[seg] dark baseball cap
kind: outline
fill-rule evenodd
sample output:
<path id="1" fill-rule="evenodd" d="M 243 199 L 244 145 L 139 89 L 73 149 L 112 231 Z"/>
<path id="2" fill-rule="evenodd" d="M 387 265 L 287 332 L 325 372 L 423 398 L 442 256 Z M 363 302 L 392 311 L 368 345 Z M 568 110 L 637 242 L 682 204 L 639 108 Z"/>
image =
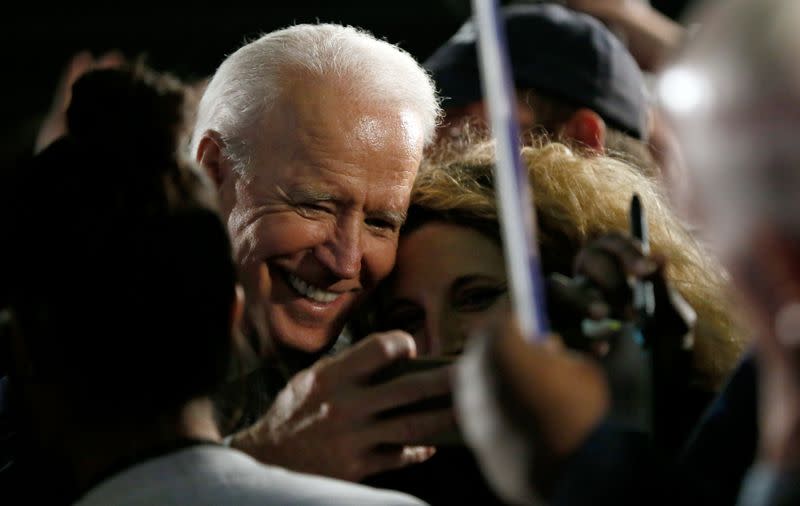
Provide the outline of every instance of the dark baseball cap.
<path id="1" fill-rule="evenodd" d="M 606 123 L 639 139 L 644 139 L 646 130 L 647 102 L 645 84 L 642 72 L 625 46 L 608 28 L 595 18 L 556 4 L 509 5 L 500 12 L 505 21 L 514 83 L 517 89 L 532 89 L 539 93 L 559 99 L 576 106 L 592 109 L 602 117 Z M 431 73 L 442 95 L 444 108 L 463 106 L 482 98 L 476 47 L 476 31 L 471 19 L 423 64 Z"/>

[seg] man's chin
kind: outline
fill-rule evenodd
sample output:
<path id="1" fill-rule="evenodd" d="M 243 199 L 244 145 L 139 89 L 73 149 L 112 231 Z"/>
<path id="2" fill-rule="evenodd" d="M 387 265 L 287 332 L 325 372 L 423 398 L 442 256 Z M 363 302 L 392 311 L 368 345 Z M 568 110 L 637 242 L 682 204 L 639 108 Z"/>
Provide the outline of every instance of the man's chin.
<path id="1" fill-rule="evenodd" d="M 265 307 L 264 313 L 270 328 L 269 333 L 276 345 L 298 352 L 315 355 L 329 350 L 335 343 L 346 323 L 346 317 L 349 313 L 354 301 L 351 294 L 343 294 L 337 300 L 323 304 L 310 301 L 306 299 L 294 297 L 284 303 L 272 303 Z"/>
<path id="2" fill-rule="evenodd" d="M 307 326 L 294 322 L 284 314 L 279 314 L 269 319 L 270 325 L 270 331 L 273 341 L 280 350 L 290 350 L 295 353 L 311 355 L 317 355 L 328 351 L 335 343 L 343 327 L 332 322 L 327 327 Z"/>
<path id="3" fill-rule="evenodd" d="M 314 354 L 323 353 L 332 347 L 336 339 L 335 337 L 331 338 L 324 336 L 320 337 L 307 335 L 301 336 L 294 334 L 293 336 L 284 338 L 278 337 L 277 342 L 281 349 L 288 349 L 299 353 Z"/>

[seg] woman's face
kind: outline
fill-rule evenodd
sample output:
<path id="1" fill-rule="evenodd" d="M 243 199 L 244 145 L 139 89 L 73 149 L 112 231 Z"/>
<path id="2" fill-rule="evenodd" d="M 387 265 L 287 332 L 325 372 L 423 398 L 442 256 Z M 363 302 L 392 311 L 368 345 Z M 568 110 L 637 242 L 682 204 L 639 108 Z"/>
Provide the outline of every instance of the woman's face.
<path id="1" fill-rule="evenodd" d="M 469 334 L 509 311 L 509 302 L 502 250 L 496 242 L 475 230 L 464 226 L 440 222 L 429 222 L 400 239 L 393 281 L 388 288 L 388 295 L 381 321 L 381 327 L 405 330 L 414 337 L 420 355 L 437 356 L 459 354 Z"/>

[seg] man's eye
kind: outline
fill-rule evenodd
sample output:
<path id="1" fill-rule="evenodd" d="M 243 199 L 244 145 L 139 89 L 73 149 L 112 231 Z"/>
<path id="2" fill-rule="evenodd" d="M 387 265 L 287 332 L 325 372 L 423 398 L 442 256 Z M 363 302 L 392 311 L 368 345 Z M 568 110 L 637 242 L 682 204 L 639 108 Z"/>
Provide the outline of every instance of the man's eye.
<path id="1" fill-rule="evenodd" d="M 374 218 L 369 218 L 364 221 L 368 226 L 374 228 L 389 231 L 393 231 L 397 229 L 397 225 L 394 223 L 384 219 Z"/>
<path id="2" fill-rule="evenodd" d="M 507 288 L 504 286 L 496 287 L 480 287 L 465 289 L 456 294 L 454 298 L 454 305 L 457 310 L 465 312 L 474 312 L 486 310 L 490 307 L 501 297 L 507 293 Z"/>
<path id="3" fill-rule="evenodd" d="M 317 213 L 329 212 L 330 210 L 326 205 L 319 203 L 308 202 L 310 203 L 301 203 L 296 205 L 296 208 L 300 211 L 304 213 L 310 214 Z"/>

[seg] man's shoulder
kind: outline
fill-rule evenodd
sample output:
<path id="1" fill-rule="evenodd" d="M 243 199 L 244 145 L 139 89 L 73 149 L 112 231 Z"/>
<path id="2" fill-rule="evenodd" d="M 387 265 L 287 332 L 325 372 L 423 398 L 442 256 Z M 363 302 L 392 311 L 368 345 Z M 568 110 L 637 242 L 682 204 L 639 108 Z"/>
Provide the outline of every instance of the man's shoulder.
<path id="1" fill-rule="evenodd" d="M 150 504 L 157 499 L 159 504 L 170 505 L 238 504 L 246 506 L 252 504 L 311 505 L 318 504 L 335 505 L 358 504 L 417 505 L 422 504 L 417 499 L 403 494 L 375 489 L 338 480 L 297 473 L 271 466 L 262 465 L 243 453 L 228 448 L 212 446 L 201 446 L 184 450 L 140 464 L 121 473 L 98 485 L 77 503 L 81 506 L 91 506 L 112 503 L 127 506 Z"/>

